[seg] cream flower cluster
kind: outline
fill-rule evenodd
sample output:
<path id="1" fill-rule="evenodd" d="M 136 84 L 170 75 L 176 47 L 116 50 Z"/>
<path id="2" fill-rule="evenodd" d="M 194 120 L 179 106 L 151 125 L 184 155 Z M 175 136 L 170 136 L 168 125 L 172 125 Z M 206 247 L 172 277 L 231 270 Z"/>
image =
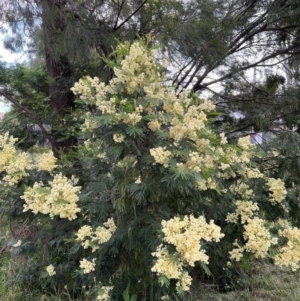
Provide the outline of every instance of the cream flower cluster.
<path id="1" fill-rule="evenodd" d="M 45 214 L 49 214 L 52 219 L 56 215 L 62 218 L 67 218 L 70 220 L 76 219 L 76 213 L 80 212 L 80 208 L 76 205 L 79 199 L 77 194 L 80 192 L 81 188 L 78 186 L 74 186 L 78 180 L 73 179 L 69 179 L 64 176 L 61 173 L 54 176 L 53 181 L 49 181 L 49 188 L 42 183 L 35 183 L 33 187 L 28 189 L 21 198 L 25 200 L 24 208 L 23 212 L 30 210 L 35 214 L 40 213 Z"/>
<path id="2" fill-rule="evenodd" d="M 24 152 L 18 152 L 15 147 L 16 139 L 9 135 L 9 133 L 0 136 L 0 173 L 5 172 L 6 174 L 3 178 L 3 180 L 7 185 L 12 186 L 16 184 L 25 177 L 28 176 L 28 171 L 34 169 L 52 172 L 56 166 L 56 162 L 57 160 L 54 156 L 52 152 L 42 153 L 43 154 L 30 155 Z"/>
<path id="3" fill-rule="evenodd" d="M 10 186 L 12 186 L 16 184 L 22 179 L 28 175 L 27 171 L 33 169 L 33 166 L 29 156 L 27 153 L 15 153 L 15 155 L 13 159 L 9 161 L 5 167 L 6 176 L 3 177 L 3 180 Z"/>
<path id="4" fill-rule="evenodd" d="M 178 142 L 184 138 L 189 138 L 196 142 L 198 138 L 197 132 L 205 127 L 205 123 L 207 119 L 206 115 L 203 111 L 203 106 L 199 105 L 200 106 L 191 105 L 193 106 L 188 106 L 186 112 L 181 114 L 175 115 L 174 112 L 177 113 L 178 109 L 174 108 L 174 103 L 171 107 L 169 103 L 170 109 L 166 104 L 164 108 L 166 112 L 170 111 L 176 116 L 172 119 L 171 126 L 169 132 L 171 138 Z"/>
<path id="5" fill-rule="evenodd" d="M 92 252 L 95 252 L 98 248 L 99 250 L 99 245 L 104 243 L 108 241 L 116 230 L 116 226 L 114 222 L 113 218 L 109 218 L 103 225 L 103 227 L 99 226 L 93 231 L 92 227 L 90 226 L 85 225 L 80 228 L 77 233 L 77 240 L 80 241 L 82 246 L 86 249 L 90 246 L 92 248 Z"/>
<path id="6" fill-rule="evenodd" d="M 106 97 L 108 88 L 98 77 L 90 78 L 92 77 L 87 76 L 79 80 L 79 82 L 75 83 L 71 89 L 75 95 L 80 95 L 81 100 L 88 104 L 95 104 L 99 110 L 103 113 L 115 113 L 115 99 L 111 97 L 108 101 Z M 87 120 L 86 125 L 82 126 L 86 129 L 94 128 L 95 125 L 93 120 L 91 119 L 91 115 L 88 114 L 86 117 Z"/>
<path id="7" fill-rule="evenodd" d="M 144 109 L 141 104 L 137 105 L 134 112 L 124 112 L 123 105 L 128 101 L 123 99 L 120 103 L 116 98 L 110 96 L 113 94 L 119 93 L 120 87 L 131 95 L 137 87 L 142 88 L 148 83 L 159 77 L 152 63 L 152 52 L 143 47 L 137 42 L 130 46 L 128 55 L 121 62 L 120 68 L 114 68 L 115 76 L 108 85 L 100 82 L 99 78 L 96 77 L 92 78 L 88 76 L 80 80 L 71 89 L 75 95 L 80 95 L 80 98 L 87 103 L 95 104 L 100 111 L 104 114 L 114 115 L 116 120 L 132 126 L 138 123 L 142 118 L 141 114 Z M 96 122 L 88 112 L 83 125 L 81 129 L 90 131 L 96 126 Z"/>
<path id="8" fill-rule="evenodd" d="M 83 271 L 84 274 L 87 274 L 95 270 L 96 260 L 95 258 L 90 261 L 84 258 L 84 259 L 80 261 L 80 267 Z"/>
<path id="9" fill-rule="evenodd" d="M 149 129 L 154 132 L 154 131 L 159 130 L 161 126 L 160 122 L 156 119 L 151 121 L 148 123 L 148 125 Z"/>
<path id="10" fill-rule="evenodd" d="M 284 229 L 285 230 L 279 230 L 278 235 L 287 239 L 287 243 L 283 247 L 279 248 L 279 253 L 274 257 L 274 261 L 275 265 L 291 267 L 292 270 L 295 271 L 299 269 L 300 259 L 300 231 L 298 228 L 289 226 Z"/>
<path id="11" fill-rule="evenodd" d="M 113 88 L 121 84 L 124 85 L 124 89 L 128 94 L 132 94 L 136 89 L 136 88 L 145 86 L 147 82 L 151 82 L 156 80 L 157 76 L 157 71 L 153 67 L 152 58 L 154 54 L 152 50 L 148 50 L 139 43 L 137 42 L 131 45 L 129 51 L 128 55 L 121 61 L 121 68 L 114 68 L 115 78 L 111 80 L 110 85 Z"/>
<path id="12" fill-rule="evenodd" d="M 107 93 L 107 89 L 105 83 L 101 82 L 99 78 L 97 77 L 92 78 L 89 76 L 87 76 L 79 80 L 79 82 L 75 83 L 73 87 L 71 89 L 75 95 L 80 95 L 81 100 L 82 100 L 88 104 L 96 104 L 99 109 L 101 110 L 101 106 L 104 105 L 104 110 L 108 109 L 108 105 L 104 102 L 106 93 Z"/>
<path id="13" fill-rule="evenodd" d="M 246 167 L 245 170 L 246 177 L 249 179 L 259 178 L 263 178 L 263 174 L 256 168 L 250 168 Z"/>
<path id="14" fill-rule="evenodd" d="M 142 116 L 137 112 L 132 112 L 134 113 L 129 113 L 125 114 L 125 118 L 124 116 L 123 121 L 125 124 L 131 125 L 134 125 L 138 123 L 142 118 Z"/>
<path id="15" fill-rule="evenodd" d="M 267 184 L 269 187 L 269 191 L 271 192 L 270 199 L 271 202 L 274 206 L 276 203 L 280 203 L 285 199 L 287 192 L 281 179 L 277 179 L 277 180 L 273 178 L 269 178 L 267 182 Z"/>
<path id="16" fill-rule="evenodd" d="M 223 133 L 220 133 L 219 137 L 220 135 L 220 143 L 223 144 L 227 144 L 227 139 L 225 135 L 225 133 L 221 132 Z"/>
<path id="17" fill-rule="evenodd" d="M 168 221 L 163 220 L 162 223 L 164 236 L 163 241 L 168 244 L 175 246 L 176 251 L 173 255 L 169 253 L 167 246 L 160 245 L 152 255 L 157 258 L 155 264 L 151 270 L 159 275 L 163 275 L 169 278 L 178 279 L 177 288 L 183 290 L 188 290 L 191 283 L 191 278 L 183 268 L 186 266 L 194 266 L 196 261 L 199 261 L 207 264 L 209 259 L 205 252 L 205 250 L 201 249 L 201 241 L 219 241 L 224 236 L 220 231 L 220 227 L 214 224 L 212 219 L 208 225 L 203 216 L 196 218 L 192 215 L 181 218 L 176 217 Z"/>
<path id="18" fill-rule="evenodd" d="M 125 137 L 123 134 L 121 134 L 117 133 L 113 135 L 113 140 L 117 143 L 122 143 L 124 141 Z"/>
<path id="19" fill-rule="evenodd" d="M 253 253 L 256 258 L 265 258 L 268 254 L 268 250 L 272 244 L 277 244 L 278 240 L 276 237 L 272 238 L 270 233 L 264 225 L 265 221 L 257 217 L 253 217 L 255 218 L 248 220 L 247 224 L 243 226 L 245 230 L 244 235 L 244 239 L 248 241 L 245 245 L 246 251 Z"/>
<path id="20" fill-rule="evenodd" d="M 182 260 L 189 265 L 193 266 L 196 261 L 208 262 L 208 258 L 203 255 L 204 251 L 200 249 L 200 242 L 202 239 L 208 241 L 219 241 L 224 235 L 219 231 L 221 230 L 219 226 L 215 225 L 212 219 L 208 225 L 203 216 L 196 218 L 192 215 L 186 216 L 182 219 L 176 217 L 168 221 L 162 221 L 162 225 L 163 227 L 162 231 L 164 234 L 164 241 L 175 246 L 177 251 L 181 256 Z"/>
<path id="21" fill-rule="evenodd" d="M 9 135 L 8 132 L 3 135 L 0 135 L 0 173 L 4 172 L 7 174 L 3 178 L 3 180 L 7 185 L 12 186 L 16 184 L 23 178 L 28 175 L 27 171 L 33 169 L 33 166 L 30 159 L 29 155 L 26 153 L 18 153 L 15 147 L 16 139 Z"/>
<path id="22" fill-rule="evenodd" d="M 176 284 L 176 286 L 177 290 L 188 291 L 189 291 L 190 287 L 192 283 L 192 279 L 190 275 L 189 275 L 187 271 L 183 271 L 179 279 Z"/>
<path id="23" fill-rule="evenodd" d="M 52 152 L 47 152 L 49 153 L 44 153 L 39 155 L 37 158 L 37 169 L 41 171 L 47 171 L 50 173 L 55 169 L 57 160 L 54 156 Z"/>
<path id="24" fill-rule="evenodd" d="M 52 264 L 48 266 L 47 265 L 46 270 L 47 272 L 50 277 L 54 276 L 56 273 L 55 268 Z"/>
<path id="25" fill-rule="evenodd" d="M 253 190 L 245 183 L 240 180 L 236 181 L 233 185 L 230 186 L 230 191 L 241 196 L 245 198 L 249 198 L 249 197 L 253 196 Z"/>
<path id="26" fill-rule="evenodd" d="M 264 258 L 268 256 L 268 251 L 271 246 L 278 243 L 278 238 L 272 237 L 270 233 L 264 225 L 265 221 L 257 217 L 252 218 L 254 219 L 248 219 L 247 224 L 243 225 L 245 230 L 243 236 L 246 241 L 245 246 L 240 246 L 236 241 L 233 245 L 238 247 L 229 252 L 231 260 L 239 261 L 243 255 L 241 254 L 245 251 L 252 253 L 257 258 Z"/>
<path id="27" fill-rule="evenodd" d="M 234 213 L 228 213 L 226 220 L 228 222 L 233 223 L 237 223 L 238 221 L 239 216 L 242 224 L 244 224 L 253 216 L 255 212 L 259 210 L 259 208 L 257 204 L 252 202 L 253 201 L 241 201 L 239 200 L 235 202 L 235 204 L 237 207 Z"/>
<path id="28" fill-rule="evenodd" d="M 254 147 L 251 143 L 250 138 L 249 136 L 244 136 L 246 137 L 242 137 L 238 139 L 238 145 L 241 149 L 246 150 L 252 149 Z"/>
<path id="29" fill-rule="evenodd" d="M 172 254 L 170 254 L 166 246 L 160 245 L 156 250 L 156 252 L 153 252 L 152 255 L 153 256 L 157 258 L 155 264 L 152 268 L 151 271 L 155 272 L 159 275 L 165 275 L 167 278 L 180 279 L 181 275 L 182 275 L 183 263 L 180 259 L 179 255 L 178 253 Z"/>
<path id="30" fill-rule="evenodd" d="M 93 120 L 91 112 L 89 112 L 85 114 L 85 121 L 83 125 L 81 126 L 81 130 L 84 131 L 90 132 L 91 131 L 96 128 L 97 124 L 95 120 Z"/>
<path id="31" fill-rule="evenodd" d="M 98 293 L 97 300 L 98 301 L 108 301 L 110 298 L 110 293 L 113 288 L 113 286 L 102 286 L 99 291 Z"/>
<path id="32" fill-rule="evenodd" d="M 150 153 L 153 158 L 154 158 L 155 162 L 164 165 L 166 168 L 169 160 L 172 155 L 172 154 L 170 151 L 166 150 L 166 147 L 156 147 L 158 148 L 154 148 L 150 149 Z"/>
<path id="33" fill-rule="evenodd" d="M 190 152 L 188 156 L 188 161 L 187 159 L 186 166 L 190 169 L 191 169 L 196 172 L 200 172 L 201 170 L 200 165 L 201 167 L 201 163 L 204 164 L 206 163 L 203 157 L 204 156 L 201 156 L 199 152 L 197 152 L 193 151 L 195 152 Z"/>

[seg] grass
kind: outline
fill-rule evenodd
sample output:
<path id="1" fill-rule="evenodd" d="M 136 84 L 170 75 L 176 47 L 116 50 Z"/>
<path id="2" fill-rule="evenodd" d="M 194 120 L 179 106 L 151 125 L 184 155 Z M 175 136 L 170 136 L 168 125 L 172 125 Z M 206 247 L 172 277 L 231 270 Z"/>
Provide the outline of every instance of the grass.
<path id="1" fill-rule="evenodd" d="M 225 293 L 218 293 L 213 288 L 209 288 L 201 284 L 191 292 L 187 301 L 300 301 L 300 287 L 299 285 L 300 273 L 293 273 L 289 270 L 276 267 L 265 263 L 257 262 L 252 270 L 251 283 L 249 289 L 238 291 L 233 291 Z M 32 288 L 26 288 L 18 286 L 14 281 L 17 277 L 16 264 L 8 254 L 0 254 L 0 301 L 74 301 L 67 291 L 54 294 L 43 294 L 39 291 Z M 85 296 L 81 301 L 94 301 Z"/>
<path id="2" fill-rule="evenodd" d="M 256 262 L 255 266 L 252 271 L 250 287 L 248 289 L 239 291 L 232 291 L 225 293 L 218 293 L 212 289 L 201 287 L 196 291 L 192 297 L 192 301 L 300 301 L 300 289 L 299 282 L 300 276 L 299 272 L 294 273 L 287 269 L 279 268 L 270 264 Z"/>

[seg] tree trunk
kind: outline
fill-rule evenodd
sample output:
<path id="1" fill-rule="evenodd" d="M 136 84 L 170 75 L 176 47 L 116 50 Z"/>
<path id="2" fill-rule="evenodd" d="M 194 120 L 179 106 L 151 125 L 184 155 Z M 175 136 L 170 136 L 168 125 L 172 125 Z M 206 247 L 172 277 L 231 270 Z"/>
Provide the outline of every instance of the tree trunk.
<path id="1" fill-rule="evenodd" d="M 76 144 L 77 138 L 67 138 L 60 132 L 55 130 L 57 128 L 62 128 L 67 125 L 64 124 L 64 117 L 71 112 L 74 102 L 74 98 L 73 94 L 68 87 L 63 86 L 64 79 L 71 77 L 71 70 L 66 51 L 63 43 L 64 39 L 64 34 L 67 24 L 65 6 L 67 1 L 55 0 L 44 0 L 41 2 L 42 6 L 43 35 L 44 39 L 45 55 L 47 72 L 51 80 L 49 87 L 49 91 L 50 107 L 52 112 L 53 120 L 51 124 L 52 148 L 54 155 L 59 158 L 59 152 L 67 152 Z"/>

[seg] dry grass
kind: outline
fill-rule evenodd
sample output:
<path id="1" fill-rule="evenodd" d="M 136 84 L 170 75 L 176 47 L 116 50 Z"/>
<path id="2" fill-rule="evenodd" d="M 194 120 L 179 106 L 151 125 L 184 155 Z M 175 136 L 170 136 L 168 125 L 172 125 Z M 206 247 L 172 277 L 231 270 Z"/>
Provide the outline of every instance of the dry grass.
<path id="1" fill-rule="evenodd" d="M 300 275 L 299 273 L 293 273 L 289 270 L 276 267 L 269 264 L 257 262 L 252 272 L 251 279 L 251 284 L 249 289 L 238 291 L 233 291 L 225 293 L 219 293 L 214 290 L 213 287 L 209 288 L 200 287 L 196 290 L 192 291 L 189 297 L 184 300 L 190 301 L 300 301 L 300 287 L 299 283 Z M 0 256 L 0 301 L 74 301 L 66 293 L 54 295 L 44 295 L 37 291 L 21 288 L 12 281 L 14 277 L 14 271 L 15 269 L 13 260 L 8 255 L 2 256 Z M 87 298 L 82 300 L 88 301 L 90 299 Z"/>
<path id="2" fill-rule="evenodd" d="M 238 291 L 233 291 L 221 294 L 216 292 L 211 289 L 203 289 L 198 294 L 196 291 L 190 300 L 197 301 L 300 301 L 300 286 L 299 284 L 300 276 L 299 272 L 295 273 L 287 269 L 281 269 L 269 264 L 257 262 L 255 267 L 253 269 L 251 277 L 251 283 L 249 289 Z"/>

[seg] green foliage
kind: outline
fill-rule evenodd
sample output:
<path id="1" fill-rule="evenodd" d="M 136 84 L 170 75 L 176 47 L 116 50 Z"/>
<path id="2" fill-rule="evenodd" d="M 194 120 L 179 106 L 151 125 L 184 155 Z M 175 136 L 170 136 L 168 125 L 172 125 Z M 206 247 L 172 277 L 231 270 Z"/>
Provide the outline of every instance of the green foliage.
<path id="1" fill-rule="evenodd" d="M 218 281 L 222 286 L 243 287 L 250 283 L 246 273 L 250 268 L 253 258 L 271 258 L 276 264 L 290 266 L 295 269 L 299 266 L 298 249 L 285 249 L 289 240 L 292 244 L 300 240 L 298 230 L 290 224 L 289 204 L 285 197 L 288 192 L 288 201 L 294 193 L 291 189 L 287 192 L 282 181 L 259 171 L 255 162 L 256 152 L 247 137 L 239 139 L 237 145 L 228 144 L 223 134 L 217 135 L 210 126 L 208 119 L 214 109 L 214 105 L 184 91 L 177 95 L 173 87 L 166 86 L 153 56 L 153 50 L 140 40 L 132 44 L 120 44 L 113 55 L 118 58 L 114 63 L 115 76 L 107 85 L 97 78 L 85 77 L 71 89 L 80 98 L 84 108 L 94 107 L 83 114 L 81 110 L 71 112 L 82 129 L 77 133 L 82 143 L 61 157 L 54 167 L 41 169 L 40 161 L 53 162 L 46 155 L 31 152 L 27 164 L 16 164 L 25 153 L 18 152 L 10 138 L 2 134 L 0 141 L 1 208 L 17 226 L 11 235 L 17 252 L 26 255 L 27 261 L 18 278 L 20 284 L 30 283 L 42 290 L 58 289 L 63 292 L 65 285 L 73 296 L 80 295 L 83 287 L 89 287 L 90 294 L 101 300 L 157 300 L 166 295 L 176 299 L 185 299 L 192 280 Z M 295 255 L 289 263 L 283 258 L 289 250 Z M 21 174 L 15 171 L 24 172 L 16 183 L 10 181 Z M 21 231 L 28 224 L 27 232 Z"/>

